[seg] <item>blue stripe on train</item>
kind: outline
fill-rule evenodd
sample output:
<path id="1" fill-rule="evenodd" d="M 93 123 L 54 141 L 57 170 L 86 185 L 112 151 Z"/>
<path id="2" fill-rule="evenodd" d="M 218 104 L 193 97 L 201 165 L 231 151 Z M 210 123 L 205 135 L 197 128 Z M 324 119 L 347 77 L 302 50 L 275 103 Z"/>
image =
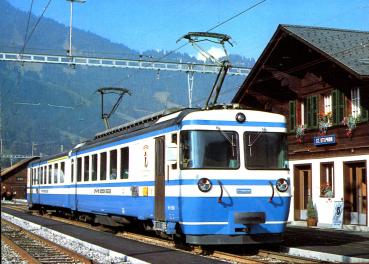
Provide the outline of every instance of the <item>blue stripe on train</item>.
<path id="1" fill-rule="evenodd" d="M 235 228 L 243 228 L 246 226 L 239 224 L 235 224 L 233 217 L 235 212 L 266 212 L 266 222 L 277 222 L 273 224 L 254 225 L 251 231 L 257 233 L 282 232 L 285 226 L 282 222 L 287 220 L 290 202 L 290 197 L 275 197 L 271 203 L 268 202 L 269 197 L 223 197 L 222 203 L 218 203 L 218 197 L 205 198 L 195 197 L 167 197 L 165 208 L 167 221 L 178 222 L 183 222 L 182 229 L 185 234 L 237 234 Z M 94 195 L 77 195 L 78 211 L 91 213 L 123 215 L 132 216 L 142 220 L 154 218 L 154 197 L 139 197 L 102 195 L 98 196 Z M 75 197 L 74 195 L 62 195 L 40 194 L 40 203 L 69 208 L 71 203 Z M 208 222 L 227 222 L 228 224 L 215 225 L 211 224 L 201 224 Z"/>
<path id="2" fill-rule="evenodd" d="M 286 128 L 286 123 L 284 122 L 266 122 L 248 121 L 241 123 L 235 121 L 231 121 L 211 120 L 183 120 L 181 124 L 182 126 L 187 125 L 214 125 L 229 126 L 233 126 L 254 127 L 273 127 Z"/>
<path id="3" fill-rule="evenodd" d="M 155 182 L 153 181 L 142 181 L 138 182 L 107 182 L 85 183 L 81 182 L 77 184 L 78 188 L 94 188 L 119 187 L 142 186 L 154 186 Z M 268 180 L 262 179 L 264 180 L 254 180 L 256 179 L 248 180 L 227 180 L 221 179 L 220 182 L 224 185 L 257 185 L 259 186 L 266 185 L 270 186 L 270 182 L 275 185 L 275 179 Z M 174 180 L 166 181 L 166 186 L 185 185 L 197 185 L 198 179 L 181 179 L 179 180 Z M 66 184 L 64 185 L 46 185 L 32 186 L 37 189 L 37 188 L 41 189 L 45 188 L 48 189 L 52 189 L 76 187 L 76 184 Z M 218 180 L 215 179 L 211 179 L 214 186 L 219 185 Z"/>

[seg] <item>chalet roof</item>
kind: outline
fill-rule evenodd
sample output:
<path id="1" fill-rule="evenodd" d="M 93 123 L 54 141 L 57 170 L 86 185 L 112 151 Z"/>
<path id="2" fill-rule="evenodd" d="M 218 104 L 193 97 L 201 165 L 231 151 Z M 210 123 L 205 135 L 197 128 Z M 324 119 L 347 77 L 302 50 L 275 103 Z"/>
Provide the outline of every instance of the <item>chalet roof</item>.
<path id="1" fill-rule="evenodd" d="M 317 49 L 322 53 L 343 65 L 354 72 L 359 75 L 369 76 L 369 32 L 365 31 L 348 30 L 317 27 L 296 26 L 290 25 L 280 25 L 279 30 L 284 30 L 293 35 L 313 48 Z"/>
<path id="2" fill-rule="evenodd" d="M 26 167 L 27 167 L 28 163 L 29 163 L 34 160 L 40 158 L 38 157 L 31 157 L 33 158 L 24 159 L 18 162 L 10 167 L 6 168 L 1 171 L 1 178 L 3 178 L 7 176 L 9 174 L 15 170 L 23 166 Z"/>
<path id="3" fill-rule="evenodd" d="M 264 78 L 261 73 L 267 71 L 271 67 L 282 72 L 296 72 L 307 68 L 313 65 L 317 65 L 321 62 L 325 62 L 330 61 L 343 70 L 355 76 L 359 79 L 369 79 L 369 32 L 363 31 L 318 27 L 314 27 L 290 25 L 279 25 L 277 29 L 249 74 L 235 96 L 232 100 L 233 103 L 238 103 L 243 100 L 247 90 L 257 81 Z M 307 54 L 301 54 L 297 51 L 298 47 L 294 47 L 293 40 L 302 44 L 316 53 L 322 56 L 318 59 Z M 284 65 L 284 56 L 283 52 L 286 52 L 286 58 L 290 57 L 289 69 L 277 66 L 279 64 Z M 277 53 L 280 55 L 273 57 L 274 61 L 270 62 L 271 56 Z M 290 42 L 289 46 L 286 42 Z M 280 41 L 285 38 L 285 41 Z M 302 64 L 299 65 L 300 60 Z"/>

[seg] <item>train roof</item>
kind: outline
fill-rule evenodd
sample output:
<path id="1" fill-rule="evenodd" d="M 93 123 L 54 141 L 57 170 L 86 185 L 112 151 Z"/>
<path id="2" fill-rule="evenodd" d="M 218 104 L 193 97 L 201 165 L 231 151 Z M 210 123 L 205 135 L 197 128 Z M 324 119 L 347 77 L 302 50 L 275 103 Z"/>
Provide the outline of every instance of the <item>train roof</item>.
<path id="1" fill-rule="evenodd" d="M 38 159 L 34 161 L 33 161 L 29 164 L 30 166 L 34 164 L 45 163 L 45 162 L 54 160 L 59 159 L 63 157 L 64 157 L 68 156 L 68 152 L 66 151 L 64 152 L 63 152 L 52 155 L 45 156 L 41 157 Z"/>

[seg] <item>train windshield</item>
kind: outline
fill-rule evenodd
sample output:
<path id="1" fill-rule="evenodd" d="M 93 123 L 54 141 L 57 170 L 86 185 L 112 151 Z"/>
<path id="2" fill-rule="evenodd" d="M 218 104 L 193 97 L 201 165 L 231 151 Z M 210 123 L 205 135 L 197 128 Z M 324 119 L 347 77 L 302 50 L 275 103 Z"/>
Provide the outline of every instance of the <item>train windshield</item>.
<path id="1" fill-rule="evenodd" d="M 224 131 L 219 129 L 214 131 L 182 131 L 180 136 L 181 146 L 181 156 L 180 163 L 181 169 L 235 169 L 239 168 L 239 142 L 237 133 L 233 131 Z"/>
<path id="2" fill-rule="evenodd" d="M 244 134 L 245 154 L 245 164 L 248 169 L 288 169 L 287 156 L 287 135 L 284 133 L 253 132 L 252 132 L 247 132 Z"/>

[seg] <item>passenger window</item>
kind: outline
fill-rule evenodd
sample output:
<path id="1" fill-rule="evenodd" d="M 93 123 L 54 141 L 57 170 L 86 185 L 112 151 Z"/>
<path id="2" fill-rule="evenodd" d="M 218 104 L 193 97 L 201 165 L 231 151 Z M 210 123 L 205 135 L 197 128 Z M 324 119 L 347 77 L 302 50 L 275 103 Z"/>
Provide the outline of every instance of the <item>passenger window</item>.
<path id="1" fill-rule="evenodd" d="M 75 182 L 74 181 L 74 159 L 72 159 L 71 162 L 71 183 Z"/>
<path id="2" fill-rule="evenodd" d="M 54 165 L 54 183 L 58 183 L 58 172 L 59 172 L 58 168 L 58 164 L 56 162 Z"/>
<path id="3" fill-rule="evenodd" d="M 121 151 L 121 161 L 120 159 L 121 165 L 121 170 L 120 179 L 128 179 L 129 175 L 129 148 L 127 147 L 125 148 L 123 148 L 119 151 Z"/>
<path id="4" fill-rule="evenodd" d="M 52 184 L 52 165 L 49 165 L 48 168 L 49 168 L 48 171 L 48 184 Z"/>
<path id="5" fill-rule="evenodd" d="M 60 183 L 64 183 L 64 179 L 65 167 L 65 163 L 63 162 L 61 162 L 60 177 Z"/>
<path id="6" fill-rule="evenodd" d="M 97 179 L 97 154 L 93 154 L 95 155 L 92 155 L 92 181 L 96 181 Z"/>
<path id="7" fill-rule="evenodd" d="M 45 184 L 47 184 L 47 166 L 44 166 L 43 182 Z"/>
<path id="8" fill-rule="evenodd" d="M 111 151 L 110 152 L 110 171 L 109 176 L 110 174 L 110 180 L 116 180 L 117 178 L 117 150 L 113 150 Z"/>
<path id="9" fill-rule="evenodd" d="M 100 154 L 100 180 L 106 180 L 106 175 L 107 169 L 106 171 L 107 163 L 107 153 L 105 152 Z"/>
<path id="10" fill-rule="evenodd" d="M 77 158 L 77 166 L 76 170 L 77 174 L 77 182 L 81 182 L 81 179 L 82 175 L 81 177 L 82 163 L 82 158 Z"/>
<path id="11" fill-rule="evenodd" d="M 44 168 L 42 166 L 41 168 L 41 177 L 40 184 L 43 184 Z"/>
<path id="12" fill-rule="evenodd" d="M 39 184 L 40 182 L 41 175 L 40 172 L 40 167 L 38 167 L 37 170 L 37 175 L 36 184 Z"/>
<path id="13" fill-rule="evenodd" d="M 84 180 L 85 182 L 89 181 L 89 156 L 85 156 L 84 159 Z"/>

